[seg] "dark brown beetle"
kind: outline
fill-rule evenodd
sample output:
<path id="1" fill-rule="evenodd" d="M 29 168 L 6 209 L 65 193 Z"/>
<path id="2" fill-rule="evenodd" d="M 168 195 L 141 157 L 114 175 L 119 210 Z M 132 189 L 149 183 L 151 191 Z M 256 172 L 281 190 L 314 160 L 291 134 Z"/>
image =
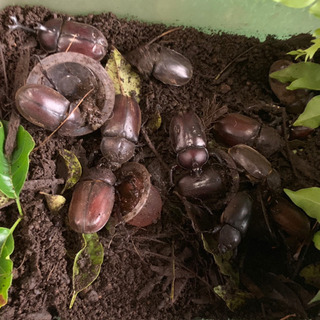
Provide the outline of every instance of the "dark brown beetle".
<path id="1" fill-rule="evenodd" d="M 114 186 L 116 179 L 111 170 L 107 169 L 98 169 L 94 168 L 89 170 L 87 174 L 78 182 L 73 193 L 71 202 L 69 208 L 68 216 L 71 229 L 79 233 L 94 233 L 102 229 L 109 219 L 114 205 L 115 193 Z"/>
<path id="2" fill-rule="evenodd" d="M 313 131 L 314 133 L 314 129 L 308 127 L 300 126 L 292 126 L 290 129 L 289 139 L 291 140 L 298 139 L 302 139 L 300 140 L 306 139 Z"/>
<path id="3" fill-rule="evenodd" d="M 73 21 L 64 21 L 58 18 L 54 18 L 49 20 L 42 25 L 40 24 L 36 27 L 37 31 L 38 40 L 42 48 L 49 53 L 56 52 L 65 52 L 67 51 L 80 53 L 89 56 L 95 60 L 100 61 L 105 56 L 108 45 L 107 41 L 101 31 L 90 25 Z M 14 24 L 8 27 L 12 29 L 20 28 L 34 32 L 32 29 L 25 27 L 18 22 L 15 16 L 10 17 Z"/>
<path id="4" fill-rule="evenodd" d="M 243 144 L 239 144 L 230 148 L 228 151 L 229 154 L 237 164 L 247 172 L 252 180 L 258 182 L 266 182 L 268 186 L 271 190 L 278 191 L 281 185 L 281 181 L 280 176 L 277 171 L 273 169 L 270 162 L 261 154 L 257 151 L 251 147 Z"/>
<path id="5" fill-rule="evenodd" d="M 180 112 L 172 118 L 169 132 L 173 148 L 177 155 L 177 163 L 183 168 L 187 170 L 191 170 L 197 174 L 199 174 L 203 165 L 207 162 L 209 157 L 206 145 L 206 136 L 200 119 L 192 110 L 187 112 Z"/>
<path id="6" fill-rule="evenodd" d="M 126 57 L 129 63 L 136 67 L 139 73 L 147 77 L 151 76 L 151 74 L 157 79 L 166 84 L 180 86 L 189 82 L 193 73 L 193 69 L 189 60 L 181 54 L 171 49 L 152 43 L 138 48 L 128 53 Z"/>
<path id="7" fill-rule="evenodd" d="M 273 200 L 273 202 L 270 208 L 270 212 L 273 219 L 289 236 L 293 237 L 298 240 L 302 241 L 306 239 L 310 234 L 310 222 L 308 218 L 304 213 L 304 212 L 297 207 L 285 198 L 280 197 Z"/>
<path id="8" fill-rule="evenodd" d="M 229 146 L 233 146 L 237 144 L 245 144 L 253 147 L 267 157 L 279 150 L 280 150 L 284 143 L 282 139 L 276 130 L 270 127 L 264 126 L 254 119 L 238 113 L 231 113 L 214 123 L 213 128 L 215 137 L 220 141 Z"/>
<path id="9" fill-rule="evenodd" d="M 138 103 L 132 98 L 122 95 L 116 95 L 113 113 L 109 120 L 102 126 L 101 131 L 103 136 L 100 147 L 103 155 L 108 161 L 113 171 L 133 157 L 135 146 L 138 140 L 141 124 L 141 112 Z"/>
<path id="10" fill-rule="evenodd" d="M 245 192 L 238 192 L 235 196 L 229 203 L 222 214 L 220 219 L 221 225 L 218 229 L 219 231 L 219 243 L 218 248 L 221 253 L 225 253 L 226 251 L 236 249 L 247 230 L 249 225 L 251 215 L 252 207 L 252 200 L 250 196 Z"/>
<path id="11" fill-rule="evenodd" d="M 111 80 L 101 64 L 89 57 L 82 54 L 71 52 L 53 54 L 47 57 L 34 67 L 27 78 L 26 85 L 20 88 L 16 94 L 16 106 L 21 115 L 34 124 L 52 131 L 58 127 L 62 121 L 69 117 L 58 132 L 63 135 L 76 136 L 87 134 L 97 129 L 108 119 L 112 112 L 114 104 L 114 87 Z M 82 100 L 90 91 L 91 93 L 86 99 Z"/>
<path id="12" fill-rule="evenodd" d="M 280 101 L 286 108 L 287 111 L 293 113 L 301 113 L 304 109 L 307 103 L 310 98 L 310 91 L 302 89 L 292 90 L 287 90 L 286 87 L 290 84 L 286 83 L 282 83 L 276 79 L 269 77 L 269 83 L 271 88 L 273 92 Z M 274 73 L 272 72 L 278 71 L 287 67 L 293 63 L 287 60 L 277 60 L 270 66 L 269 74 Z"/>
<path id="13" fill-rule="evenodd" d="M 226 191 L 226 185 L 224 177 L 218 168 L 213 168 L 213 166 L 208 166 L 202 171 L 201 175 L 190 175 L 188 174 L 182 177 L 177 183 L 177 190 L 179 194 L 185 197 L 189 198 L 205 200 L 209 199 L 215 199 L 216 202 L 218 198 L 223 196 Z"/>

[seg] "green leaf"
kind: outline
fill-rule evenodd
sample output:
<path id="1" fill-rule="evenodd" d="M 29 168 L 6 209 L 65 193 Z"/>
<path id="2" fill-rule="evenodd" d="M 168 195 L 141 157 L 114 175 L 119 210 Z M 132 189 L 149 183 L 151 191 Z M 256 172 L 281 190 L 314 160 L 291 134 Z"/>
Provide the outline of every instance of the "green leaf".
<path id="1" fill-rule="evenodd" d="M 304 210 L 304 212 L 312 218 L 317 219 L 318 222 L 320 222 L 320 188 L 314 187 L 310 188 L 301 189 L 297 191 L 292 191 L 288 189 L 284 189 L 284 191 L 295 204 L 299 207 Z"/>
<path id="2" fill-rule="evenodd" d="M 318 38 L 310 41 L 315 44 L 311 45 L 309 48 L 302 50 L 304 49 L 299 49 L 295 51 L 291 51 L 287 53 L 291 55 L 296 55 L 295 59 L 297 59 L 303 56 L 305 56 L 305 61 L 312 59 L 314 55 L 318 50 L 320 47 L 320 39 Z"/>
<path id="3" fill-rule="evenodd" d="M 217 253 L 218 244 L 217 242 L 212 235 L 202 233 L 201 236 L 203 243 L 204 248 L 207 252 L 211 253 L 214 258 L 215 262 L 218 267 L 220 272 L 224 275 L 229 277 L 230 281 L 231 282 L 232 282 L 237 286 L 238 286 L 240 281 L 239 278 L 239 271 L 235 269 L 231 262 L 230 262 L 233 256 L 233 251 L 231 250 L 223 254 Z"/>
<path id="4" fill-rule="evenodd" d="M 253 295 L 251 293 L 241 290 L 237 287 L 231 287 L 227 285 L 220 285 L 215 287 L 214 286 L 214 291 L 219 297 L 225 301 L 227 306 L 230 310 L 234 312 L 241 308 L 242 307 L 247 303 L 249 299 L 253 299 Z"/>
<path id="5" fill-rule="evenodd" d="M 8 298 L 8 291 L 11 286 L 12 282 L 12 277 L 13 263 L 10 257 L 14 249 L 14 241 L 12 233 L 18 224 L 21 220 L 20 217 L 16 222 L 11 229 L 3 228 L 5 227 L 0 227 L 0 307 L 4 306 L 7 302 Z"/>
<path id="6" fill-rule="evenodd" d="M 308 127 L 314 129 L 320 126 L 320 95 L 313 97 L 308 103 L 304 111 L 303 112 L 297 119 L 293 124 L 295 126 L 303 126 Z"/>
<path id="7" fill-rule="evenodd" d="M 4 153 L 4 146 L 6 134 L 6 122 L 0 120 L 0 191 L 5 194 L 8 198 L 17 199 L 23 186 L 26 179 L 29 168 L 29 155 L 35 144 L 30 134 L 21 126 L 19 127 L 16 139 L 16 147 L 12 155 L 12 159 L 7 159 Z"/>
<path id="8" fill-rule="evenodd" d="M 131 66 L 125 59 L 118 50 L 114 47 L 107 64 L 105 68 L 108 74 L 112 80 L 114 84 L 115 90 L 116 95 L 119 94 L 135 98 L 138 103 L 140 99 L 139 96 L 140 92 L 141 82 L 140 76 L 134 72 Z"/>
<path id="9" fill-rule="evenodd" d="M 301 270 L 299 274 L 300 276 L 304 278 L 306 283 L 320 289 L 320 262 L 319 262 L 312 264 L 308 265 Z"/>
<path id="10" fill-rule="evenodd" d="M 303 8 L 308 6 L 312 4 L 316 0 L 272 0 L 275 2 L 280 3 L 287 6 L 287 7 L 296 8 Z"/>
<path id="11" fill-rule="evenodd" d="M 315 16 L 319 18 L 320 18 L 320 1 L 316 1 L 316 3 L 310 7 L 309 12 Z"/>
<path id="12" fill-rule="evenodd" d="M 320 231 L 319 231 L 315 233 L 313 237 L 313 241 L 315 246 L 319 251 L 320 249 Z M 320 273 L 319 274 L 320 276 Z"/>
<path id="13" fill-rule="evenodd" d="M 61 193 L 62 194 L 63 194 L 65 190 L 72 188 L 79 180 L 82 174 L 82 168 L 80 163 L 78 159 L 75 154 L 70 151 L 63 149 L 62 151 L 60 150 L 59 152 L 62 158 L 64 159 L 67 170 L 67 174 L 66 183 Z"/>
<path id="14" fill-rule="evenodd" d="M 313 34 L 313 36 L 319 38 L 320 36 L 320 28 L 319 28 L 315 30 Z"/>
<path id="15" fill-rule="evenodd" d="M 297 63 L 294 63 L 283 69 L 270 74 L 270 77 L 278 80 L 283 83 L 291 83 L 287 88 L 288 90 L 305 89 L 316 90 L 320 90 L 320 65 L 316 63 L 308 62 L 301 62 Z"/>
<path id="16" fill-rule="evenodd" d="M 91 234 L 82 234 L 84 241 L 84 245 L 82 249 L 78 252 L 75 258 L 73 266 L 73 294 L 72 299 L 70 305 L 71 309 L 78 293 L 85 289 L 94 282 L 99 275 L 102 263 L 103 263 L 104 251 L 103 247 L 99 240 L 97 233 Z"/>
<path id="17" fill-rule="evenodd" d="M 310 304 L 315 302 L 320 301 L 320 289 L 318 292 L 309 303 Z"/>

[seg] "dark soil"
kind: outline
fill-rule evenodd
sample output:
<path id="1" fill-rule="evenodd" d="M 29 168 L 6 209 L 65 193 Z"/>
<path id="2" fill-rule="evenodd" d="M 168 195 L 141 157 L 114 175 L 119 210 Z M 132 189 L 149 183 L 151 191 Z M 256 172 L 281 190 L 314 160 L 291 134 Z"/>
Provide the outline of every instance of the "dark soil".
<path id="1" fill-rule="evenodd" d="M 260 239 L 254 224 L 263 225 L 254 218 L 246 239 L 239 247 L 237 262 L 244 279 L 242 287 L 255 295 L 245 308 L 234 313 L 228 310 L 224 302 L 214 294 L 212 289 L 224 281 L 211 255 L 204 250 L 200 236 L 193 229 L 180 200 L 169 188 L 169 173 L 152 151 L 141 133 L 134 160 L 144 164 L 151 174 L 154 185 L 160 189 L 164 204 L 161 220 L 154 225 L 141 229 L 125 225 L 110 230 L 104 229 L 98 233 L 105 250 L 105 257 L 99 277 L 90 287 L 79 295 L 73 308 L 69 309 L 72 287 L 72 270 L 73 258 L 80 247 L 81 237 L 69 229 L 66 219 L 68 204 L 58 213 L 50 213 L 40 192 L 57 192 L 61 186 L 61 180 L 57 173 L 59 150 L 66 149 L 82 154 L 82 160 L 87 159 L 89 167 L 103 162 L 99 148 L 101 137 L 98 131 L 79 138 L 62 137 L 56 134 L 43 146 L 32 153 L 28 181 L 21 195 L 24 218 L 15 231 L 15 251 L 11 257 L 14 263 L 14 277 L 7 304 L 0 312 L 0 318 L 4 320 L 15 319 L 139 319 L 158 320 L 206 318 L 215 319 L 279 319 L 288 315 L 316 319 L 317 309 L 308 307 L 306 303 L 316 292 L 314 288 L 304 285 L 302 279 L 295 275 L 296 269 L 319 260 L 319 255 L 311 244 L 295 262 L 283 242 L 280 233 L 274 226 L 278 241 L 275 248 Z M 289 128 L 296 116 L 283 112 L 283 108 L 271 91 L 268 82 L 268 68 L 277 59 L 287 57 L 285 52 L 309 45 L 310 35 L 301 35 L 286 41 L 277 40 L 272 37 L 261 43 L 257 39 L 225 34 L 204 34 L 190 27 L 168 34 L 158 42 L 181 53 L 190 59 L 194 68 L 194 76 L 188 84 L 182 87 L 167 86 L 154 79 L 144 79 L 140 104 L 144 122 L 154 119 L 155 111 L 161 112 L 162 126 L 154 132 L 146 130 L 151 142 L 169 168 L 177 162 L 170 144 L 168 129 L 171 117 L 179 110 L 189 108 L 195 111 L 204 120 L 210 145 L 216 145 L 210 128 L 218 109 L 224 106 L 231 112 L 240 112 L 278 129 Z M 8 120 L 15 107 L 14 92 L 23 84 L 27 74 L 44 54 L 33 34 L 21 30 L 9 31 L 10 15 L 15 15 L 22 24 L 31 26 L 58 15 L 40 7 L 8 7 L 0 13 L 0 41 L 4 62 L 0 74 L 0 119 Z M 297 189 L 320 185 L 320 173 L 319 130 L 315 130 L 307 139 L 290 141 L 287 146 L 298 153 L 289 161 L 286 147 L 268 158 L 281 175 L 282 187 Z M 135 21 L 122 20 L 110 13 L 71 18 L 93 25 L 104 33 L 110 43 L 125 53 L 147 42 L 167 29 L 164 25 L 148 25 Z M 13 204 L 1 209 L 0 226 L 10 227 L 18 216 L 17 207 Z M 21 117 L 21 123 L 33 137 L 38 146 L 50 133 L 34 126 Z M 266 281 L 282 294 L 258 296 L 254 294 L 266 286 Z M 173 275 L 173 261 L 175 261 L 175 302 L 170 297 Z M 289 279 L 296 290 L 287 291 Z M 73 190 L 65 193 L 69 203 Z M 254 215 L 261 217 L 261 206 Z M 108 55 L 101 62 L 105 65 Z M 221 76 L 215 79 L 223 69 Z"/>

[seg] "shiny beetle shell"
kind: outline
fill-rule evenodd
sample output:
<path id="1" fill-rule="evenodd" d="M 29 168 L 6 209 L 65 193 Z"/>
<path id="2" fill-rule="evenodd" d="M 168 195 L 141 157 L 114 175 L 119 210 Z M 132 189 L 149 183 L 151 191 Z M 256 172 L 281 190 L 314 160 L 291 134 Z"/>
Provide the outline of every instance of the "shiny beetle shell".
<path id="1" fill-rule="evenodd" d="M 62 19 L 57 18 L 46 21 L 43 26 L 39 27 L 38 35 L 38 39 L 43 49 L 49 52 L 65 52 L 67 51 L 80 53 L 89 56 L 95 60 L 100 61 L 105 56 L 108 45 L 107 41 L 101 31 L 90 25 L 73 21 L 63 21 Z"/>
<path id="2" fill-rule="evenodd" d="M 193 74 L 193 68 L 190 61 L 181 54 L 171 49 L 153 43 L 153 44 L 140 47 L 128 53 L 126 57 L 129 63 L 136 67 L 139 73 L 147 77 L 151 76 L 151 74 L 157 79 L 166 84 L 177 86 L 184 85 L 189 82 Z"/>
<path id="3" fill-rule="evenodd" d="M 305 240 L 310 234 L 310 222 L 308 218 L 304 213 L 304 212 L 297 207 L 285 198 L 277 198 L 274 202 L 270 209 L 271 215 L 273 219 L 280 227 L 282 229 L 290 236 L 292 236 L 300 240 Z"/>
<path id="4" fill-rule="evenodd" d="M 104 173 L 100 172 L 102 177 L 99 181 L 94 178 L 99 174 L 95 173 L 78 182 L 73 193 L 68 213 L 69 223 L 72 230 L 81 233 L 94 233 L 102 229 L 109 219 L 114 205 L 115 193 L 113 185 L 115 182 L 115 178 L 111 171 L 109 169 Z"/>
<path id="5" fill-rule="evenodd" d="M 172 118 L 170 125 L 170 136 L 173 148 L 177 154 L 177 163 L 183 168 L 189 170 L 199 171 L 208 160 L 209 156 L 206 147 L 206 137 L 200 118 L 192 111 L 187 112 L 180 112 Z"/>
<path id="6" fill-rule="evenodd" d="M 206 168 L 202 171 L 201 175 L 192 175 L 188 174 L 182 177 L 177 183 L 177 191 L 183 196 L 188 198 L 201 199 L 216 199 L 220 196 L 226 191 L 226 187 L 225 182 L 223 177 L 219 171 L 210 166 Z"/>
<path id="7" fill-rule="evenodd" d="M 214 136 L 220 141 L 229 146 L 233 146 L 239 144 L 245 144 L 256 148 L 260 152 L 267 157 L 279 150 L 280 150 L 283 145 L 283 140 L 275 129 L 262 125 L 256 120 L 241 114 L 235 113 L 231 113 L 216 122 L 213 126 Z"/>
<path id="8" fill-rule="evenodd" d="M 152 75 L 157 79 L 166 84 L 178 86 L 184 85 L 189 82 L 192 77 L 193 69 L 190 61 L 186 57 L 179 53 L 171 49 L 165 47 L 161 47 L 159 56 L 154 65 Z"/>
<path id="9" fill-rule="evenodd" d="M 23 117 L 32 123 L 43 128 L 45 128 L 51 131 L 55 130 L 58 126 L 65 118 L 69 109 L 70 103 L 67 99 L 58 92 L 51 88 L 43 85 L 33 84 L 22 86 L 16 93 L 16 105 L 18 110 Z"/>
<path id="10" fill-rule="evenodd" d="M 232 146 L 228 151 L 229 154 L 237 164 L 245 170 L 246 170 L 249 175 L 258 181 L 267 181 L 269 187 L 273 190 L 277 190 L 280 188 L 281 182 L 280 176 L 277 171 L 273 169 L 270 162 L 261 154 L 257 151 L 251 147 L 243 144 Z"/>
<path id="11" fill-rule="evenodd" d="M 287 111 L 293 113 L 301 113 L 304 109 L 309 99 L 309 92 L 303 89 L 291 90 L 286 89 L 289 83 L 282 83 L 276 79 L 269 77 L 269 83 L 271 88 L 273 92 L 280 101 L 286 108 Z M 287 67 L 293 63 L 287 60 L 276 60 L 270 67 L 269 74 L 273 73 L 273 72 L 281 70 Z"/>
<path id="12" fill-rule="evenodd" d="M 84 135 L 96 130 L 108 119 L 112 112 L 114 104 L 114 87 L 110 78 L 100 63 L 82 54 L 71 52 L 53 54 L 49 56 L 36 65 L 30 73 L 27 79 L 27 85 L 42 85 L 44 89 L 42 95 L 39 90 L 34 98 L 33 104 L 43 103 L 53 99 L 45 98 L 46 94 L 56 97 L 58 111 L 52 113 L 53 105 L 42 105 L 42 114 L 38 116 L 34 114 L 34 109 L 30 103 L 30 117 L 26 105 L 20 106 L 21 100 L 26 99 L 26 95 L 19 96 L 28 89 L 22 89 L 16 94 L 17 108 L 23 111 L 22 115 L 28 120 L 32 122 L 31 118 L 36 119 L 33 123 L 49 130 L 53 130 L 61 123 L 60 100 L 66 104 L 70 103 L 70 108 L 64 112 L 64 120 L 75 107 L 79 104 L 68 120 L 67 123 L 60 128 L 59 133 L 63 135 L 76 136 Z M 58 124 L 58 125 L 47 125 L 47 122 Z M 58 91 L 55 95 L 51 92 L 54 90 Z M 82 101 L 86 94 L 90 94 Z M 55 113 L 59 115 L 59 117 L 55 117 Z M 45 90 L 44 86 L 50 88 Z M 46 114 L 46 108 L 48 108 L 48 113 Z"/>
<path id="13" fill-rule="evenodd" d="M 221 221 L 222 227 L 219 234 L 219 249 L 222 253 L 228 250 L 234 249 L 240 244 L 241 238 L 246 232 L 248 228 L 250 220 L 252 209 L 252 200 L 250 196 L 245 192 L 238 192 L 235 196 L 229 203 L 225 209 L 221 216 Z"/>
<path id="14" fill-rule="evenodd" d="M 101 130 L 103 136 L 100 148 L 103 155 L 108 161 L 112 168 L 117 168 L 119 167 L 133 157 L 136 143 L 137 143 L 141 126 L 141 112 L 138 103 L 132 98 L 122 95 L 116 95 L 113 113 L 110 118 L 102 127 Z"/>

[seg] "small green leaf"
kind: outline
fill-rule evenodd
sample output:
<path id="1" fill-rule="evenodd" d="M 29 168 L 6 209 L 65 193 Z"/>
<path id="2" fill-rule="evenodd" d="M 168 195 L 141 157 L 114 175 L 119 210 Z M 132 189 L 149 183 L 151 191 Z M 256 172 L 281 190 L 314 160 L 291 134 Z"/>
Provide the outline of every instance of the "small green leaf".
<path id="1" fill-rule="evenodd" d="M 303 112 L 297 119 L 293 124 L 295 126 L 303 126 L 308 127 L 314 129 L 320 126 L 320 95 L 313 97 L 308 103 L 304 111 Z"/>
<path id="2" fill-rule="evenodd" d="M 319 18 L 320 18 L 320 1 L 318 1 L 320 0 L 316 1 L 316 3 L 310 7 L 309 12 L 315 16 Z"/>
<path id="3" fill-rule="evenodd" d="M 8 299 L 8 291 L 11 286 L 12 282 L 12 277 L 13 263 L 10 257 L 14 249 L 14 241 L 12 233 L 18 224 L 21 220 L 20 217 L 16 222 L 11 229 L 3 228 L 5 227 L 0 227 L 0 308 L 6 304 Z"/>
<path id="4" fill-rule="evenodd" d="M 312 59 L 314 55 L 318 50 L 320 47 L 320 39 L 318 38 L 310 41 L 314 44 L 309 47 L 309 48 L 302 50 L 304 49 L 299 49 L 295 51 L 291 51 L 287 53 L 291 55 L 296 55 L 296 59 L 301 58 L 299 57 L 305 56 L 305 61 Z"/>
<path id="5" fill-rule="evenodd" d="M 140 99 L 139 97 L 141 84 L 141 80 L 139 75 L 133 71 L 131 66 L 116 48 L 113 48 L 113 50 L 111 53 L 110 58 L 105 68 L 108 74 L 112 80 L 114 84 L 115 90 L 116 95 L 119 94 L 135 98 L 138 103 Z"/>
<path id="6" fill-rule="evenodd" d="M 320 231 L 319 231 L 315 233 L 313 237 L 313 241 L 315 246 L 319 251 L 320 249 Z M 320 273 L 319 274 L 320 276 Z"/>
<path id="7" fill-rule="evenodd" d="M 236 286 L 239 285 L 240 280 L 239 279 L 239 273 L 230 262 L 233 256 L 233 252 L 232 250 L 228 251 L 224 254 L 217 253 L 218 244 L 217 242 L 212 235 L 203 233 L 201 236 L 204 248 L 207 252 L 211 253 L 214 258 L 215 262 L 218 267 L 220 272 L 224 275 L 229 277 L 230 278 L 230 282 L 233 282 Z"/>
<path id="8" fill-rule="evenodd" d="M 318 292 L 309 303 L 310 304 L 311 304 L 315 302 L 320 301 L 320 289 Z"/>
<path id="9" fill-rule="evenodd" d="M 60 150 L 59 152 L 62 158 L 64 159 L 67 170 L 67 177 L 65 185 L 61 193 L 62 194 L 63 194 L 65 190 L 72 188 L 79 180 L 82 174 L 82 168 L 80 163 L 78 159 L 75 154 L 70 151 L 63 149 L 62 151 Z"/>
<path id="10" fill-rule="evenodd" d="M 291 83 L 287 88 L 288 90 L 305 89 L 316 90 L 320 90 L 320 64 L 309 62 L 300 62 L 298 63 L 294 63 L 283 69 L 270 74 L 270 77 L 278 80 L 283 83 Z"/>
<path id="11" fill-rule="evenodd" d="M 316 0 L 272 0 L 275 2 L 280 3 L 288 7 L 295 8 L 303 8 L 308 6 L 312 4 Z"/>
<path id="12" fill-rule="evenodd" d="M 251 293 L 241 290 L 237 287 L 230 287 L 226 285 L 222 285 L 214 287 L 214 291 L 219 297 L 225 301 L 227 306 L 230 310 L 234 312 L 241 308 L 242 307 L 247 303 L 249 299 L 253 299 L 253 295 Z"/>
<path id="13" fill-rule="evenodd" d="M 19 126 L 16 141 L 16 147 L 12 155 L 12 159 L 7 159 L 4 153 L 4 146 L 6 134 L 6 122 L 0 120 L 0 191 L 8 197 L 12 199 L 17 199 L 23 186 L 26 179 L 29 168 L 29 155 L 35 144 L 30 134 L 21 126 Z"/>
<path id="14" fill-rule="evenodd" d="M 72 299 L 70 305 L 71 309 L 76 299 L 77 294 L 85 289 L 94 282 L 99 275 L 102 263 L 103 263 L 104 251 L 103 247 L 99 240 L 97 233 L 91 234 L 83 234 L 84 244 L 83 248 L 78 252 L 75 258 L 73 266 L 73 294 Z"/>
<path id="15" fill-rule="evenodd" d="M 297 191 L 292 191 L 288 189 L 284 189 L 284 191 L 293 202 L 299 207 L 304 210 L 304 212 L 312 218 L 317 219 L 318 222 L 320 222 L 320 188 L 314 187 L 310 188 L 301 189 Z"/>
<path id="16" fill-rule="evenodd" d="M 299 274 L 300 274 L 300 276 L 304 278 L 306 283 L 320 289 L 320 262 L 319 262 L 312 264 L 308 265 L 301 270 Z"/>

